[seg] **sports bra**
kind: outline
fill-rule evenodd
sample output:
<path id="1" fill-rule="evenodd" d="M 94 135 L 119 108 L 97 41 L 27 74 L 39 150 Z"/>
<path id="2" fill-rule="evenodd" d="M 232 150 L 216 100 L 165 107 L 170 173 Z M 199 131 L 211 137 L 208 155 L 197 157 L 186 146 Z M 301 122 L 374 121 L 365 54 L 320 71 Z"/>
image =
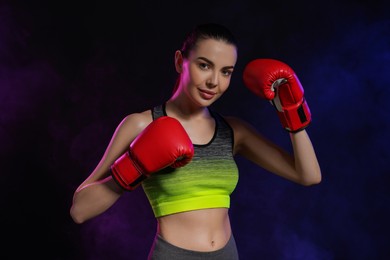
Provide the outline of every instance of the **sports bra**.
<path id="1" fill-rule="evenodd" d="M 152 174 L 142 182 L 143 189 L 150 203 L 155 217 L 159 217 L 171 214 L 188 211 L 209 208 L 230 208 L 230 195 L 234 190 L 238 182 L 238 169 L 233 157 L 233 147 L 234 141 L 233 131 L 230 125 L 217 113 L 209 110 L 215 121 L 215 130 L 212 139 L 206 144 L 194 144 L 194 155 L 189 164 L 179 168 L 168 167 L 158 172 Z M 165 104 L 154 107 L 152 111 L 153 120 L 166 115 Z"/>

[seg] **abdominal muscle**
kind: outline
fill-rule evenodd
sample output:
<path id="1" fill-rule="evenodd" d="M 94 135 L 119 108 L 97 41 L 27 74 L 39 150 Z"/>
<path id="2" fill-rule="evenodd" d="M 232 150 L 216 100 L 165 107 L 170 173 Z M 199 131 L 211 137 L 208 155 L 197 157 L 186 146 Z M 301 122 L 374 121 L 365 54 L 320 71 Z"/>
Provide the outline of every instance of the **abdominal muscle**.
<path id="1" fill-rule="evenodd" d="M 158 218 L 158 234 L 166 241 L 171 244 L 188 250 L 208 252 L 209 251 L 214 251 L 223 248 L 227 243 L 231 235 L 231 227 L 227 208 L 212 208 L 185 212 L 169 215 Z"/>

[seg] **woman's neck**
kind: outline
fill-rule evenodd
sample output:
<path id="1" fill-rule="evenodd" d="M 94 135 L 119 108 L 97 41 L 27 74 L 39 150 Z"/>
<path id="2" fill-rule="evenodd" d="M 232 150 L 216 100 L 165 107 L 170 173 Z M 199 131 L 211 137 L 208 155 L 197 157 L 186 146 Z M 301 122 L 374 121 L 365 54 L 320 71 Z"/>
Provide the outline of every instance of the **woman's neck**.
<path id="1" fill-rule="evenodd" d="M 166 104 L 166 111 L 168 115 L 173 115 L 171 116 L 177 117 L 183 120 L 187 120 L 199 118 L 199 119 L 203 118 L 207 118 L 210 117 L 210 114 L 207 108 L 208 107 L 196 106 L 196 105 L 192 103 L 177 97 L 173 97 L 167 101 Z"/>

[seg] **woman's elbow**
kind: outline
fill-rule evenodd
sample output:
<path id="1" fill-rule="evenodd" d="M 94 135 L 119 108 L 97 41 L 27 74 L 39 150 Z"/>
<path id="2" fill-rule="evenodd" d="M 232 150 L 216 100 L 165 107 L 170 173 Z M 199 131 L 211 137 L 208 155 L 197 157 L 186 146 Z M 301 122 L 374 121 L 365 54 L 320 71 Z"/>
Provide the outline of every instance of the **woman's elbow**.
<path id="1" fill-rule="evenodd" d="M 300 184 L 304 186 L 311 186 L 316 185 L 320 183 L 321 183 L 322 179 L 322 177 L 320 173 L 318 174 L 316 174 L 316 175 L 309 178 L 305 178 L 301 180 Z"/>
<path id="2" fill-rule="evenodd" d="M 305 181 L 301 183 L 302 185 L 307 187 L 319 184 L 321 181 L 321 179 L 317 180 Z"/>
<path id="3" fill-rule="evenodd" d="M 87 220 L 83 214 L 81 214 L 81 212 L 77 210 L 75 206 L 73 205 L 70 210 L 70 215 L 73 221 L 77 224 L 81 224 L 85 222 Z"/>

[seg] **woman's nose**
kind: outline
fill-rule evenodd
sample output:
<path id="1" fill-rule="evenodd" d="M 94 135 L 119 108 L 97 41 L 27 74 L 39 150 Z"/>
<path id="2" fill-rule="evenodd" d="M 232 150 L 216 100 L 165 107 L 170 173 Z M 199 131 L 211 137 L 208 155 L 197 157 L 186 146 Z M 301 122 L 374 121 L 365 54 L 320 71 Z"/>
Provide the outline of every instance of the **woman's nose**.
<path id="1" fill-rule="evenodd" d="M 206 83 L 207 85 L 207 87 L 212 88 L 216 87 L 218 84 L 218 74 L 216 73 L 212 73 Z"/>

